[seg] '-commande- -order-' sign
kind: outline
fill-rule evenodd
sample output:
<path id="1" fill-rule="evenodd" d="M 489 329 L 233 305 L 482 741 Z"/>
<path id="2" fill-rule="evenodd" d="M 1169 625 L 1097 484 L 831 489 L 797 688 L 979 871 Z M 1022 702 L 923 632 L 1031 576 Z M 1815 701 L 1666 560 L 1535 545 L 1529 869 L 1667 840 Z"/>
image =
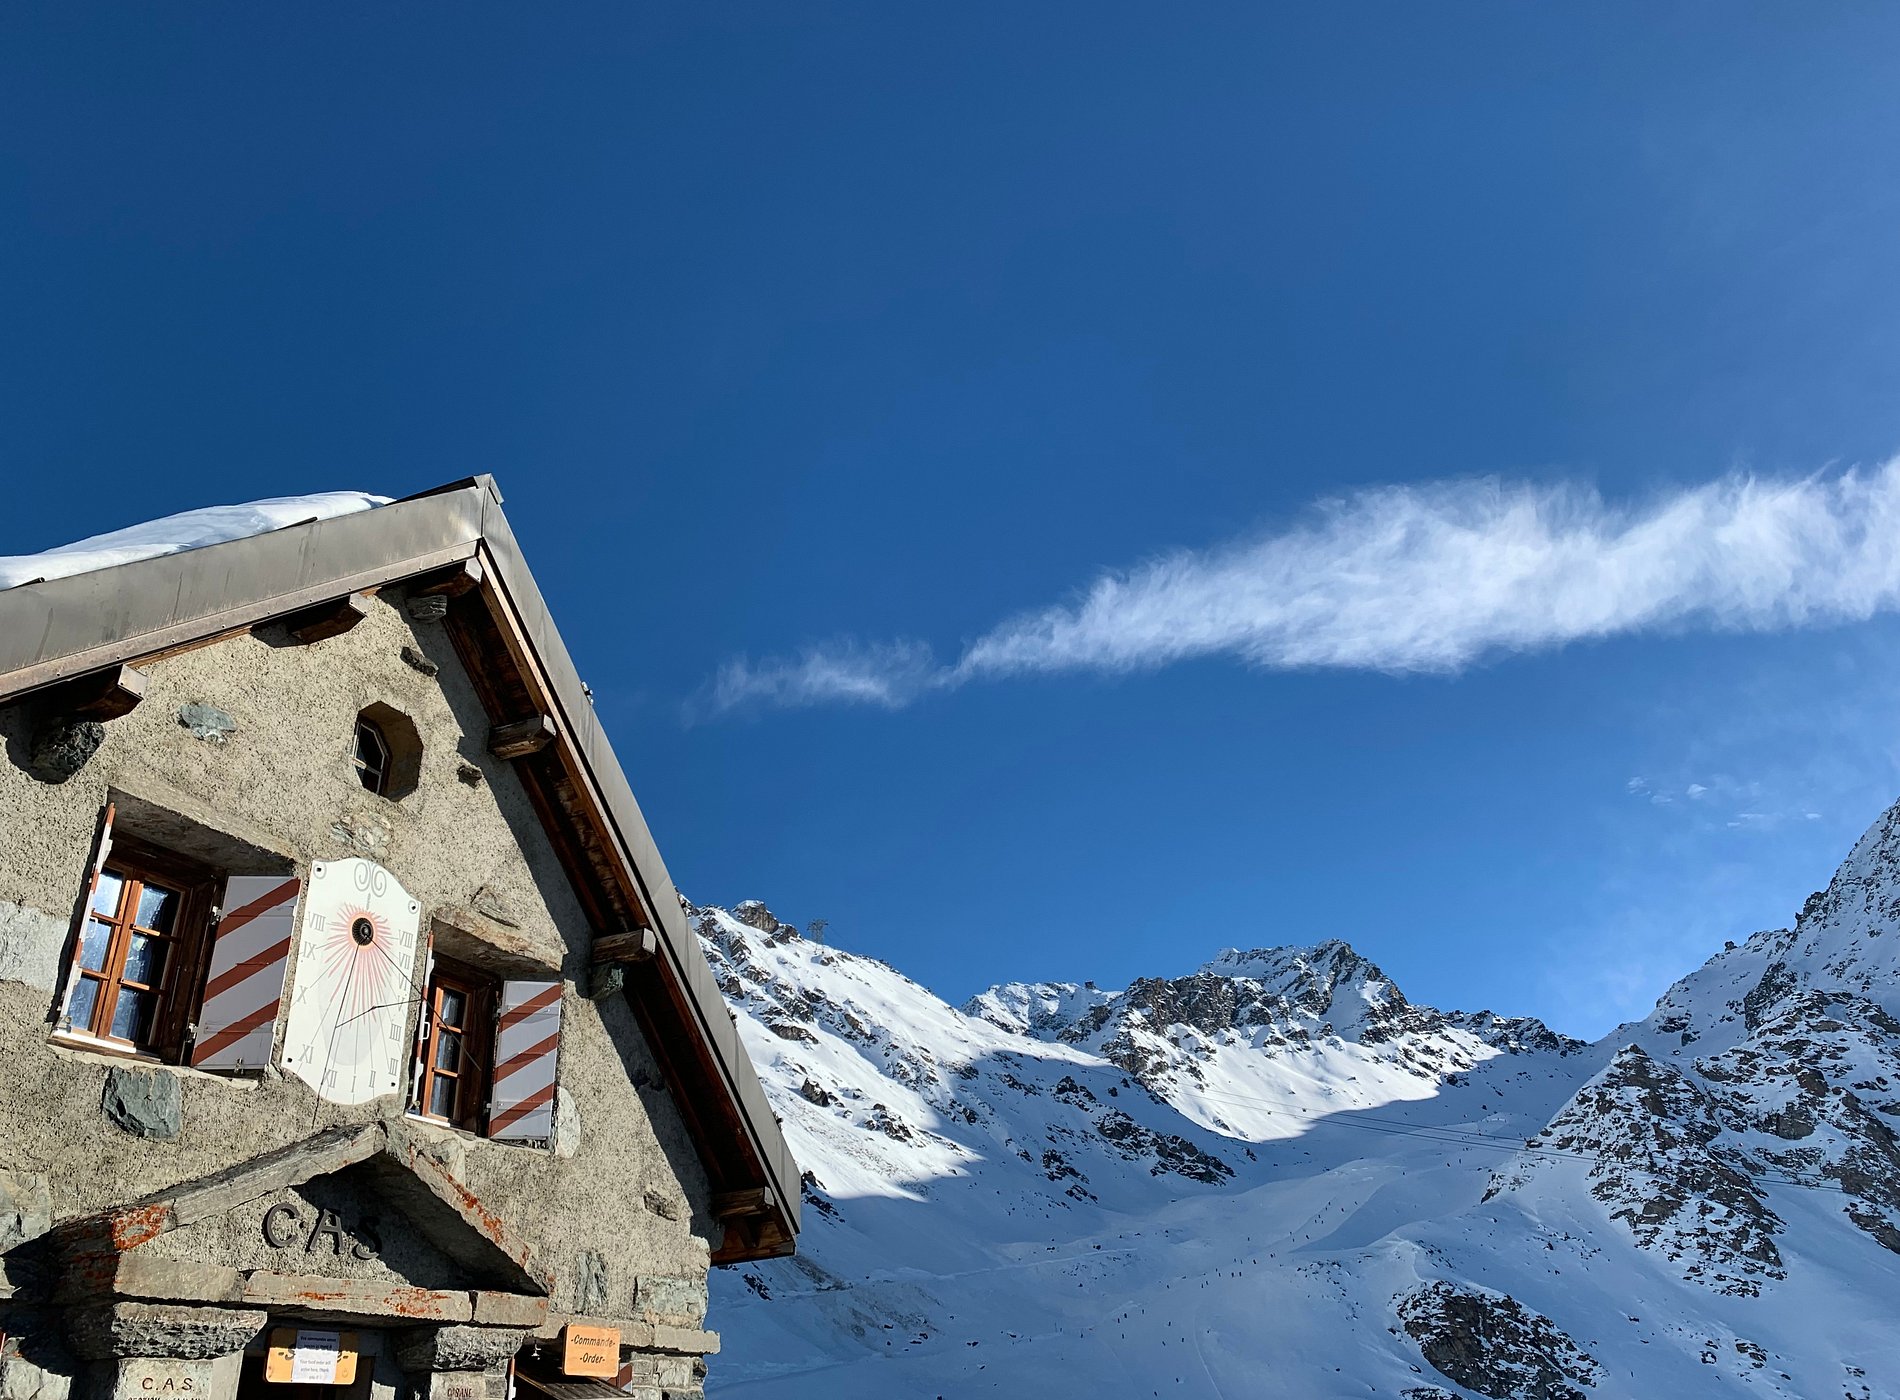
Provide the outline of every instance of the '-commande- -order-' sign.
<path id="1" fill-rule="evenodd" d="M 314 863 L 306 893 L 282 1060 L 283 1068 L 308 1082 L 324 1100 L 357 1105 L 401 1090 L 409 1011 L 419 997 L 413 979 L 421 907 L 388 871 L 364 858 Z"/>

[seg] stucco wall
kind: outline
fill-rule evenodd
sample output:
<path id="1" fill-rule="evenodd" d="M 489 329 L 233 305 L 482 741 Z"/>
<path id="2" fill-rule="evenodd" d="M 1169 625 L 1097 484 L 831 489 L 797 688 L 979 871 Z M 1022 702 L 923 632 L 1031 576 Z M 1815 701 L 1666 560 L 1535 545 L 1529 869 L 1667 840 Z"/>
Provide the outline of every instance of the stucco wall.
<path id="1" fill-rule="evenodd" d="M 469 911 L 521 946 L 550 948 L 565 978 L 557 1151 L 497 1144 L 444 1129 L 420 1128 L 444 1162 L 556 1273 L 555 1311 L 576 1311 L 581 1250 L 597 1251 L 608 1264 L 607 1305 L 593 1316 L 630 1316 L 636 1275 L 704 1276 L 708 1255 L 708 1189 L 693 1147 L 625 1000 L 584 998 L 591 931 L 510 766 L 484 752 L 489 724 L 439 623 L 412 621 L 393 590 L 351 632 L 311 645 L 295 645 L 267 628 L 150 664 L 147 696 L 133 712 L 108 724 L 98 754 L 63 784 L 42 783 L 24 770 L 31 737 L 21 708 L 0 712 L 7 761 L 0 762 L 0 1167 L 48 1176 L 56 1218 L 80 1215 L 210 1173 L 333 1125 L 401 1113 L 393 1097 L 354 1110 L 322 1102 L 294 1076 L 239 1079 L 173 1068 L 183 1088 L 183 1131 L 167 1142 L 136 1137 L 107 1121 L 100 1104 L 112 1058 L 50 1045 L 48 1016 L 98 813 L 114 791 L 133 794 L 291 859 L 305 876 L 311 861 L 361 855 L 385 865 L 422 904 L 425 931 L 433 911 Z M 366 793 L 351 768 L 354 717 L 378 700 L 412 718 L 424 741 L 420 790 L 397 802 Z M 214 705 L 237 722 L 222 742 L 195 737 L 178 719 L 182 705 Z M 405 646 L 439 669 L 432 677 L 402 657 Z"/>

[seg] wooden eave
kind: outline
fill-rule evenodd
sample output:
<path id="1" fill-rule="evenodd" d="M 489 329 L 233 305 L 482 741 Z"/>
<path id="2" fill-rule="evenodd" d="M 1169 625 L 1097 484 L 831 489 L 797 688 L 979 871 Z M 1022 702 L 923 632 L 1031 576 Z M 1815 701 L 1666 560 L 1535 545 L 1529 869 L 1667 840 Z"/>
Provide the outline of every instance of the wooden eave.
<path id="1" fill-rule="evenodd" d="M 511 760 L 599 939 L 646 928 L 658 938 L 656 956 L 625 965 L 625 993 L 697 1145 L 716 1198 L 764 1191 L 769 1210 L 728 1216 L 715 1264 L 792 1253 L 799 1224 L 800 1174 L 616 757 L 503 514 L 493 478 L 482 475 L 378 508 L 170 555 L 0 590 L 0 704 L 9 704 L 112 666 L 145 662 L 357 594 L 407 582 L 446 599 L 445 625 L 495 729 L 540 718 L 553 737 Z"/>

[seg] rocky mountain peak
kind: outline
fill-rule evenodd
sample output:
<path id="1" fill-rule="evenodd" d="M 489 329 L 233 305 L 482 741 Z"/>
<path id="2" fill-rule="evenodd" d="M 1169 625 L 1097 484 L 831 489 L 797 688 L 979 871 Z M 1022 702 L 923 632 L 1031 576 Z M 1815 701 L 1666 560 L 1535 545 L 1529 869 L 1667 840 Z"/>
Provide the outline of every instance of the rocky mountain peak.
<path id="1" fill-rule="evenodd" d="M 1340 1009 L 1355 1025 L 1368 1005 L 1395 1013 L 1409 1004 L 1379 968 L 1341 940 L 1328 940 L 1312 947 L 1223 949 L 1193 973 L 1180 977 L 1140 977 L 1119 993 L 1088 983 L 1011 983 L 995 986 L 966 1003 L 964 1010 L 1005 1028 L 1079 1041 L 1099 1033 L 1111 1021 L 1133 1014 L 1150 1027 L 1182 1026 L 1204 1035 L 1274 1026 L 1300 1014 L 1327 1019 L 1344 993 L 1352 996 Z"/>
<path id="2" fill-rule="evenodd" d="M 797 938 L 801 936 L 797 926 L 780 921 L 762 901 L 749 899 L 736 904 L 731 911 L 732 916 L 742 924 L 776 938 Z"/>
<path id="3" fill-rule="evenodd" d="M 1799 991 L 1812 988 L 1847 991 L 1876 1002 L 1891 1013 L 1900 1013 L 1900 803 L 1887 810 L 1860 839 L 1826 887 L 1809 898 L 1746 1003 L 1750 1026 L 1760 1024 L 1779 1004 Z"/>
<path id="4" fill-rule="evenodd" d="M 1532 1020 L 1416 1004 L 1349 943 L 1224 949 L 1185 976 L 1140 978 L 1117 991 L 1085 982 L 1003 983 L 954 1010 L 886 964 L 809 941 L 761 904 L 688 910 L 801 1165 L 808 1223 L 797 1258 L 749 1267 L 720 1305 L 753 1309 L 724 1365 L 761 1396 L 984 1393 L 1002 1372 L 1050 1393 L 1122 1393 L 1131 1365 L 1155 1394 L 1198 1376 L 1237 1396 L 1270 1371 L 1290 1393 L 1335 1393 L 1344 1351 L 1307 1340 L 1351 1333 L 1352 1389 L 1438 1400 L 1460 1392 L 1526 1400 L 1735 1390 L 1876 1400 L 1900 1362 L 1884 1320 L 1900 1274 L 1900 1028 L 1892 953 L 1900 946 L 1900 816 L 1886 814 L 1792 926 L 1728 944 L 1661 998 L 1653 1015 L 1589 1046 Z"/>

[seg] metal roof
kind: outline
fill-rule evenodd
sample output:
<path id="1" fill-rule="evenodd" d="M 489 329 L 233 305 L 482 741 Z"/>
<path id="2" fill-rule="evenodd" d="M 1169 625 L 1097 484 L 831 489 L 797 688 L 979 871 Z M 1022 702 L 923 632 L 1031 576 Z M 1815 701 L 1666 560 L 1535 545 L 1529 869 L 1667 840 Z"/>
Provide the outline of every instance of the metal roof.
<path id="1" fill-rule="evenodd" d="M 615 853 L 645 897 L 666 973 L 683 995 L 710 1068 L 743 1126 L 749 1147 L 789 1229 L 797 1230 L 801 1195 L 800 1173 L 615 754 L 501 508 L 501 495 L 491 476 L 481 475 L 377 508 L 175 553 L 0 590 L 0 705 L 62 680 L 246 628 L 303 607 L 392 584 L 479 556 L 485 566 L 482 588 L 496 590 L 519 624 L 555 713 L 561 743 L 570 745 L 598 798 L 600 820 L 613 832 Z"/>

